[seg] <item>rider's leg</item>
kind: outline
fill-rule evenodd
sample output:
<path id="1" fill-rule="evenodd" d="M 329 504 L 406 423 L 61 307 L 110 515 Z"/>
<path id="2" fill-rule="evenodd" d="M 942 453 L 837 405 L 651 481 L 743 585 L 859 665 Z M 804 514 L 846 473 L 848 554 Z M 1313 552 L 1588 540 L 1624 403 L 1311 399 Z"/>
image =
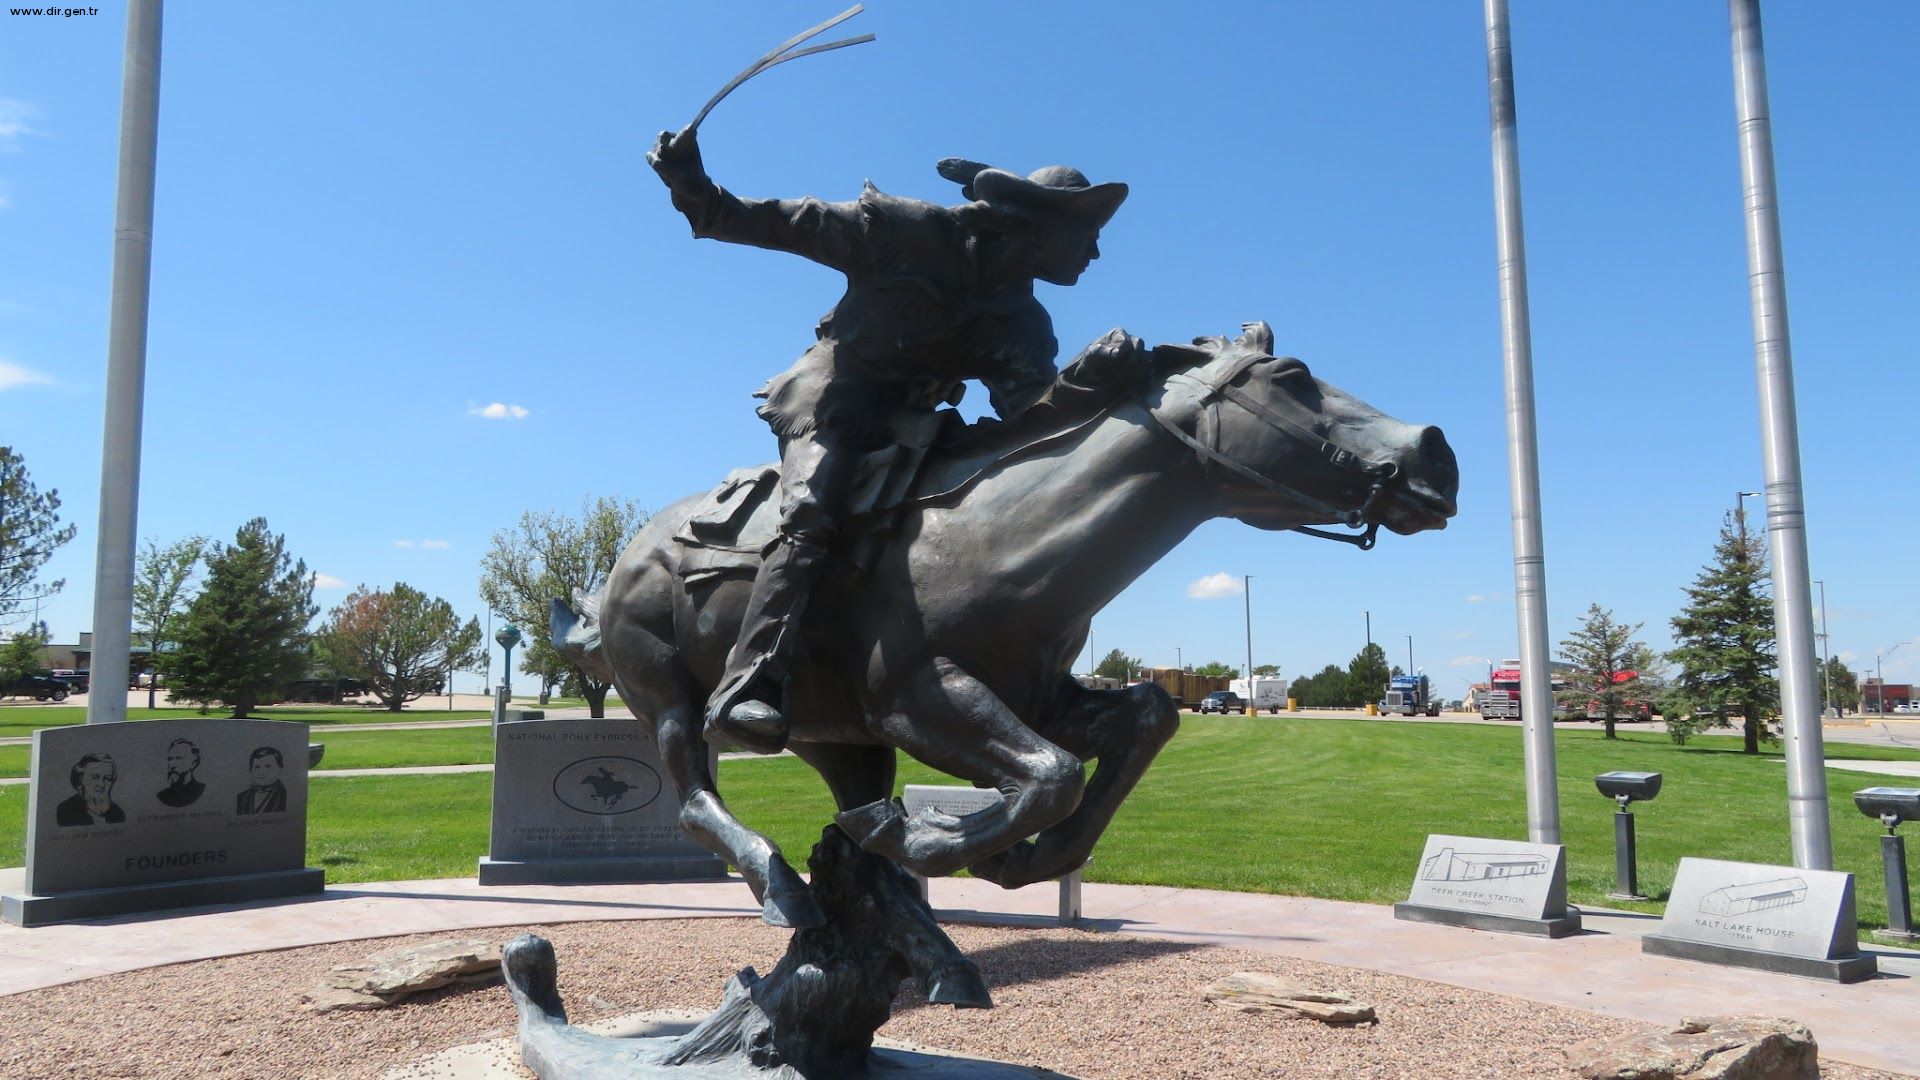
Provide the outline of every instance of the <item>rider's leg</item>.
<path id="1" fill-rule="evenodd" d="M 722 679 L 708 702 L 705 719 L 707 737 L 766 754 L 783 749 L 790 727 L 782 699 L 786 660 L 813 587 L 828 566 L 828 547 L 847 501 L 858 456 L 829 431 L 817 429 L 788 438 L 783 445 L 780 536 L 762 562 Z"/>

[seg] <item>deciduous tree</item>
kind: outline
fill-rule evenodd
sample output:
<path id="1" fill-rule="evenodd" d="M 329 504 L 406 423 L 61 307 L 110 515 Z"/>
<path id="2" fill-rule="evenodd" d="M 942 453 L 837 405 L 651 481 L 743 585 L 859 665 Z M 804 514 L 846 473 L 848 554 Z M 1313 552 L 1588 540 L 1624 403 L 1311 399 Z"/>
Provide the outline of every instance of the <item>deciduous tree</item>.
<path id="1" fill-rule="evenodd" d="M 1200 676 L 1233 678 L 1239 675 L 1240 669 L 1234 665 L 1219 661 L 1211 661 L 1192 669 L 1192 673 Z"/>
<path id="2" fill-rule="evenodd" d="M 52 554 L 75 535 L 75 526 L 61 527 L 58 511 L 61 505 L 57 490 L 39 491 L 32 481 L 21 456 L 10 447 L 0 446 L 0 625 L 5 625 L 18 610 L 33 608 L 33 600 L 57 594 L 64 586 L 64 580 L 35 584 L 36 573 Z"/>
<path id="3" fill-rule="evenodd" d="M 1649 700 L 1637 664 L 1646 648 L 1635 638 L 1642 625 L 1616 623 L 1612 612 L 1595 603 L 1591 604 L 1579 627 L 1560 644 L 1560 656 L 1570 667 L 1565 674 L 1565 687 L 1557 693 L 1560 705 L 1577 717 L 1600 711 L 1607 740 L 1616 738 L 1616 719 L 1632 704 Z"/>
<path id="4" fill-rule="evenodd" d="M 43 650 L 49 638 L 46 626 L 43 622 L 34 624 L 8 638 L 4 643 L 0 643 L 0 686 L 9 683 L 21 676 L 42 673 L 45 669 L 41 662 Z"/>
<path id="5" fill-rule="evenodd" d="M 171 639 L 169 633 L 175 618 L 189 606 L 197 589 L 193 580 L 210 542 L 197 534 L 163 547 L 154 538 L 144 540 L 137 558 L 133 583 L 133 628 L 148 649 L 150 663 L 158 673 L 157 656 Z M 148 707 L 155 708 L 157 699 L 157 679 L 150 679 Z"/>
<path id="6" fill-rule="evenodd" d="M 364 681 L 388 710 L 398 712 L 409 702 L 450 683 L 453 672 L 477 669 L 484 660 L 479 622 L 470 618 L 463 625 L 449 601 L 430 597 L 405 583 L 396 583 L 390 591 L 371 591 L 362 585 L 334 608 L 316 641 L 319 653 L 337 674 Z"/>
<path id="7" fill-rule="evenodd" d="M 1259 677 L 1271 677 L 1280 675 L 1280 669 L 1279 665 L 1273 664 L 1260 664 L 1254 666 L 1252 670 L 1253 675 Z"/>
<path id="8" fill-rule="evenodd" d="M 1112 649 L 1096 666 L 1093 672 L 1096 676 L 1124 681 L 1132 677 L 1133 673 L 1141 668 L 1142 662 L 1139 658 L 1129 656 L 1120 649 Z"/>
<path id="9" fill-rule="evenodd" d="M 206 556 L 207 574 L 204 586 L 179 620 L 174 632 L 175 650 L 157 657 L 175 695 L 204 705 L 217 702 L 231 708 L 233 717 L 244 718 L 262 702 L 305 674 L 311 662 L 308 626 L 316 610 L 312 603 L 313 579 L 304 562 L 295 560 L 286 552 L 283 537 L 271 533 L 264 518 L 256 518 L 239 528 L 234 544 L 219 546 Z"/>
<path id="10" fill-rule="evenodd" d="M 1838 657 L 1828 657 L 1823 680 L 1823 691 L 1829 683 L 1831 687 L 1831 699 L 1828 703 L 1831 707 L 1842 710 L 1860 708 L 1861 694 L 1857 675 Z"/>
<path id="11" fill-rule="evenodd" d="M 556 598 L 573 601 L 576 596 L 591 593 L 607 580 L 623 548 L 650 516 L 633 501 L 603 497 L 584 504 L 578 519 L 556 512 L 525 511 L 514 528 L 497 531 L 482 562 L 481 595 L 491 608 L 519 624 L 527 635 L 521 658 L 521 669 L 544 679 L 564 670 L 578 684 L 594 718 L 604 716 L 604 702 L 610 684 L 564 662 L 553 649 L 547 634 L 551 601 Z"/>
<path id="12" fill-rule="evenodd" d="M 1758 754 L 1761 741 L 1778 738 L 1774 723 L 1778 710 L 1775 631 L 1763 541 L 1736 529 L 1732 514 L 1723 523 L 1712 560 L 1686 589 L 1687 605 L 1672 621 L 1676 646 L 1667 656 L 1680 669 L 1669 697 L 1676 715 L 1665 716 L 1669 732 L 1678 743 L 1705 726 L 1726 726 L 1730 712 L 1742 717 L 1744 752 Z"/>

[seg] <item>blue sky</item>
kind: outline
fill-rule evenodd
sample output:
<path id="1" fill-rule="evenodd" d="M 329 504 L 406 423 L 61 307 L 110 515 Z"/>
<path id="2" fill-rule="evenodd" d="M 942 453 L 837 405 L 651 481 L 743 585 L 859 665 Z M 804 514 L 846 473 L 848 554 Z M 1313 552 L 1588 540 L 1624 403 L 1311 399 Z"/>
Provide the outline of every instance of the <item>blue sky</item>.
<path id="1" fill-rule="evenodd" d="M 201 2 L 167 9 L 140 535 L 231 534 L 260 514 L 321 577 L 323 608 L 357 585 L 408 581 L 478 616 L 477 563 L 491 536 L 527 509 L 577 509 L 584 497 L 619 494 L 656 508 L 775 452 L 747 394 L 797 355 L 841 290 L 836 274 L 789 256 L 693 240 L 641 158 L 655 132 L 683 124 L 737 69 L 832 8 L 772 3 L 267 5 Z M 1386 539 L 1372 554 L 1221 520 L 1204 526 L 1095 619 L 1095 643 L 1163 664 L 1244 656 L 1241 594 L 1193 597 L 1203 579 L 1252 574 L 1254 659 L 1298 676 L 1348 659 L 1371 633 L 1400 664 L 1407 651 L 1453 695 L 1516 643 L 1481 11 L 1478 3 L 972 4 L 960 8 L 879 0 L 843 30 L 878 34 L 877 43 L 785 66 L 735 92 L 701 130 L 710 173 L 740 194 L 853 197 L 864 178 L 897 194 L 954 202 L 933 162 L 962 155 L 1023 172 L 1054 162 L 1133 185 L 1094 266 L 1074 289 L 1040 286 L 1066 352 L 1118 325 L 1159 342 L 1270 320 L 1281 350 L 1396 416 L 1445 428 L 1462 464 L 1461 514 L 1445 533 Z M 1518 1 L 1513 19 L 1542 455 L 1550 633 L 1556 643 L 1595 601 L 1659 645 L 1737 490 L 1763 486 L 1725 6 L 1641 0 L 1582 5 Z M 1858 664 L 1920 632 L 1914 346 L 1920 287 L 1920 70 L 1910 63 L 1920 8 L 1901 0 L 1770 4 L 1766 22 L 1813 574 L 1825 580 L 1834 652 Z M 42 612 L 61 641 L 90 628 L 124 7 L 105 3 L 93 17 L 6 16 L 0 27 L 0 431 L 81 531 L 45 571 L 69 584 Z M 1918 644 L 1887 658 L 1888 679 L 1920 677 Z"/>

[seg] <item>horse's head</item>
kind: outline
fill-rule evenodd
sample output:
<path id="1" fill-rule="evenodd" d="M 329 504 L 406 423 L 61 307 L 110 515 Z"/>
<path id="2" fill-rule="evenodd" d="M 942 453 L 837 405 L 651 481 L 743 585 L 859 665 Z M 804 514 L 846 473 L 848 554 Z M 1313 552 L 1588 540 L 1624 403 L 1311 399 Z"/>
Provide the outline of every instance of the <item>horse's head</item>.
<path id="1" fill-rule="evenodd" d="M 1157 400 L 1148 401 L 1155 420 L 1201 456 L 1223 514 L 1269 530 L 1338 523 L 1367 530 L 1361 546 L 1368 546 L 1378 525 L 1403 535 L 1440 528 L 1456 513 L 1458 471 L 1455 456 L 1438 427 L 1406 424 L 1313 377 L 1302 361 L 1272 356 L 1272 332 L 1265 323 L 1252 323 L 1238 339 L 1202 338 L 1190 346 L 1161 346 L 1153 350 L 1156 367 L 1167 375 Z"/>

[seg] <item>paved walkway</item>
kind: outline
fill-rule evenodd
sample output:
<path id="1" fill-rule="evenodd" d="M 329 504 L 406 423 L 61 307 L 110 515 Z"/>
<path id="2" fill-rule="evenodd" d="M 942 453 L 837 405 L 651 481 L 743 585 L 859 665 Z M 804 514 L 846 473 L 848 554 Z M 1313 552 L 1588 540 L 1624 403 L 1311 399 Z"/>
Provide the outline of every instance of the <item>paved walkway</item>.
<path id="1" fill-rule="evenodd" d="M 1213 944 L 1407 976 L 1655 1023 L 1706 1013 L 1778 1014 L 1798 1018 L 1815 1030 L 1823 1056 L 1903 1073 L 1920 1075 L 1920 953 L 1879 949 L 1882 978 L 1848 986 L 1649 956 L 1640 951 L 1638 938 L 1658 925 L 1655 916 L 1588 910 L 1585 934 L 1557 941 L 1399 921 L 1382 905 L 1160 887 L 1087 884 L 1082 898 L 1088 929 L 1198 944 Z M 0 924 L 0 996 L 135 969 L 247 952 L 384 936 L 577 921 L 753 916 L 758 912 L 741 881 L 636 885 L 479 887 L 472 878 L 337 886 L 318 898 L 231 909 L 212 908 L 27 930 Z M 931 894 L 944 919 L 959 922 L 1046 924 L 1057 893 L 1050 884 L 1009 893 L 970 878 L 934 881 Z M 8 871 L 0 871 L 0 887 L 17 888 Z"/>

